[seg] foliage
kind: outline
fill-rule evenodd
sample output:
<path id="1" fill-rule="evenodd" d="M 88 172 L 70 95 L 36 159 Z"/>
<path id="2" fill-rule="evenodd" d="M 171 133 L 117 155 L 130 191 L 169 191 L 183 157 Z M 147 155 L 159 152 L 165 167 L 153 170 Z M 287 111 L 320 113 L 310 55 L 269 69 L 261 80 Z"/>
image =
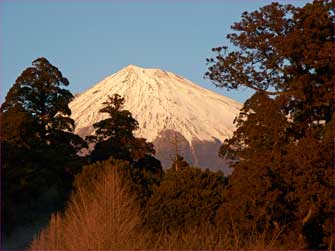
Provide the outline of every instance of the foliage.
<path id="1" fill-rule="evenodd" d="M 285 245 L 279 246 L 274 239 L 265 243 L 263 235 L 252 235 L 244 239 L 239 236 L 235 239 L 231 239 L 228 231 L 212 224 L 207 217 L 197 219 L 198 225 L 190 224 L 181 229 L 168 230 L 164 227 L 160 232 L 150 231 L 141 219 L 138 202 L 131 192 L 131 184 L 125 181 L 128 163 L 120 160 L 109 160 L 84 167 L 81 174 L 77 175 L 75 179 L 75 189 L 64 213 L 59 213 L 52 215 L 48 226 L 36 236 L 29 249 L 36 250 L 94 250 L 98 249 L 105 250 L 117 249 L 121 250 L 132 249 L 150 249 L 155 250 L 164 249 L 256 249 L 285 248 Z M 191 173 L 192 168 L 188 167 L 190 173 L 203 175 L 201 184 L 206 187 L 208 193 L 212 188 L 217 191 L 209 181 L 216 175 L 218 179 L 220 175 L 194 169 Z M 207 214 L 198 214 L 199 218 Z M 195 208 L 188 208 L 189 213 Z"/>
<path id="2" fill-rule="evenodd" d="M 176 172 L 173 168 L 167 170 L 165 176 L 161 182 L 160 186 L 156 187 L 152 196 L 147 203 L 146 212 L 146 225 L 155 232 L 160 232 L 165 229 L 171 232 L 182 230 L 192 225 L 196 226 L 202 222 L 209 222 L 213 221 L 216 211 L 223 201 L 222 194 L 224 187 L 226 183 L 226 179 L 222 173 L 213 173 L 208 170 L 204 171 L 200 169 L 191 167 L 185 167 Z"/>
<path id="3" fill-rule="evenodd" d="M 8 220 L 5 231 L 7 233 L 17 225 L 30 222 L 32 218 L 41 213 L 34 207 L 50 208 L 36 204 L 43 196 L 51 190 L 56 189 L 56 195 L 50 196 L 49 200 L 54 202 L 53 206 L 58 203 L 57 209 L 63 203 L 71 186 L 73 176 L 80 168 L 82 161 L 75 153 L 87 144 L 78 136 L 73 134 L 74 122 L 70 117 L 71 112 L 68 106 L 73 97 L 70 92 L 62 87 L 69 84 L 68 80 L 62 76 L 61 72 L 44 58 L 39 58 L 33 62 L 33 66 L 26 69 L 17 79 L 8 93 L 4 102 L 1 107 L 1 152 L 2 188 L 4 201 L 3 212 Z"/>
<path id="4" fill-rule="evenodd" d="M 287 196 L 287 200 L 296 202 L 297 207 L 294 211 L 295 217 L 299 219 L 299 223 L 303 223 L 300 228 L 305 237 L 307 243 L 309 247 L 317 247 L 326 248 L 330 246 L 334 236 L 334 228 L 333 221 L 334 213 L 333 194 L 334 188 L 333 149 L 334 145 L 333 138 L 333 122 L 326 124 L 321 131 L 318 129 L 309 130 L 307 134 L 297 143 L 290 143 L 287 147 L 287 154 L 284 158 L 284 175 L 285 183 L 290 184 L 291 188 Z M 323 246 L 319 245 L 323 242 Z M 320 138 L 322 134 L 322 141 Z"/>
<path id="5" fill-rule="evenodd" d="M 102 104 L 106 105 L 99 111 L 102 113 L 107 113 L 109 117 L 94 124 L 95 132 L 96 134 L 88 137 L 91 141 L 96 143 L 91 156 L 93 162 L 98 161 L 105 160 L 111 157 L 117 159 L 121 159 L 129 161 L 137 160 L 143 157 L 147 154 L 150 155 L 154 153 L 153 145 L 151 143 L 147 143 L 145 139 L 137 138 L 132 134 L 134 130 L 138 129 L 138 123 L 132 116 L 128 110 L 122 110 L 125 100 L 117 94 L 112 95 L 114 96 L 109 96 L 107 101 Z"/>
<path id="6" fill-rule="evenodd" d="M 159 186 L 164 174 L 162 169 L 161 162 L 154 157 L 149 155 L 145 155 L 144 157 L 135 162 L 130 170 L 132 178 L 133 183 L 136 187 L 135 188 L 139 198 L 141 207 L 144 208 L 148 200 L 152 195 L 156 186 Z"/>
<path id="7" fill-rule="evenodd" d="M 281 229 L 286 239 L 305 241 L 305 248 L 320 249 L 326 248 L 330 245 L 333 231 L 331 225 L 333 211 L 332 198 L 333 183 L 332 152 L 333 142 L 331 133 L 333 114 L 333 47 L 334 34 L 333 27 L 334 13 L 331 0 L 310 2 L 301 8 L 273 3 L 251 13 L 244 12 L 241 21 L 231 26 L 236 32 L 227 36 L 237 49 L 230 52 L 225 46 L 212 49 L 217 53 L 216 58 L 206 59 L 210 65 L 206 76 L 210 78 L 216 86 L 232 89 L 247 87 L 254 90 L 255 94 L 245 102 L 243 109 L 235 121 L 237 129 L 232 138 L 226 140 L 220 150 L 220 156 L 232 158 L 238 161 L 233 165 L 235 170 L 230 179 L 230 183 L 226 193 L 227 203 L 220 208 L 218 218 L 227 225 L 231 216 L 241 233 L 247 234 L 254 230 L 261 232 L 267 229 Z"/>
<path id="8" fill-rule="evenodd" d="M 260 233 L 267 232 L 267 237 L 272 239 L 273 233 L 284 228 L 289 229 L 293 227 L 289 224 L 296 220 L 294 216 L 295 205 L 291 202 L 285 199 L 289 188 L 284 183 L 282 163 L 285 152 L 283 148 L 288 140 L 285 131 L 289 125 L 284 115 L 280 113 L 280 108 L 275 101 L 263 93 L 257 93 L 245 103 L 240 115 L 236 119 L 237 129 L 232 138 L 226 141 L 219 151 L 224 158 L 227 154 L 230 158 L 239 159 L 239 162 L 234 164 L 235 170 L 229 178 L 229 185 L 225 192 L 225 202 L 221 207 L 217 215 L 217 219 L 218 224 L 224 225 L 228 228 L 233 229 L 233 224 L 238 227 L 240 234 L 248 236 L 252 232 L 256 232 Z"/>
<path id="9" fill-rule="evenodd" d="M 102 104 L 106 105 L 100 110 L 100 112 L 109 114 L 109 117 L 94 124 L 95 134 L 88 137 L 91 142 L 95 142 L 95 146 L 91 156 L 92 162 L 105 160 L 110 158 L 128 161 L 129 163 L 129 174 L 139 198 L 142 206 L 143 206 L 151 195 L 153 190 L 153 186 L 158 185 L 162 176 L 162 167 L 160 161 L 153 157 L 154 152 L 153 144 L 146 142 L 146 139 L 142 138 L 136 138 L 133 133 L 138 127 L 138 122 L 134 119 L 129 111 L 123 109 L 125 99 L 115 93 L 113 96 L 109 96 L 107 101 Z"/>
<path id="10" fill-rule="evenodd" d="M 79 183 L 84 186 L 87 185 L 87 186 L 98 179 L 98 175 L 102 172 L 101 169 L 103 169 L 107 166 L 114 166 L 117 168 L 120 178 L 124 184 L 128 186 L 130 191 L 136 198 L 139 202 L 142 208 L 146 205 L 145 204 L 152 194 L 155 186 L 159 185 L 162 178 L 163 174 L 162 168 L 159 161 L 153 157 L 147 156 L 142 158 L 136 163 L 132 164 L 127 161 L 115 159 L 111 158 L 105 161 L 100 162 L 100 161 L 94 163 L 83 167 L 81 172 L 76 179 L 75 184 Z"/>
<path id="11" fill-rule="evenodd" d="M 139 210 L 139 206 L 134 196 L 130 195 L 128 186 L 122 180 L 118 171 L 124 166 L 124 162 L 112 163 L 107 161 L 100 164 L 99 168 L 84 168 L 83 173 L 77 176 L 75 182 L 75 191 L 72 195 L 64 214 L 56 214 L 52 216 L 48 227 L 42 231 L 32 243 L 30 249 L 37 250 L 93 250 L 132 249 L 140 247 L 141 240 L 145 238 L 145 234 L 140 232 L 139 228 L 141 221 Z M 95 177 L 89 176 L 86 173 L 94 171 Z"/>
<path id="12" fill-rule="evenodd" d="M 28 142 L 35 145 L 37 141 L 40 144 L 54 145 L 61 144 L 70 149 L 67 145 L 71 143 L 71 150 L 74 152 L 82 147 L 83 142 L 75 135 L 71 133 L 74 129 L 74 121 L 68 116 L 72 114 L 67 104 L 74 98 L 68 90 L 62 88 L 62 86 L 68 86 L 68 80 L 62 76 L 61 72 L 44 58 L 39 58 L 33 62 L 33 66 L 26 69 L 17 79 L 15 83 L 8 93 L 4 102 L 1 107 L 2 121 L 2 132 L 3 140 L 14 144 L 23 145 L 30 149 L 35 146 L 26 143 L 24 139 L 33 137 L 33 142 Z M 59 139 L 60 137 L 64 139 L 60 143 Z"/>

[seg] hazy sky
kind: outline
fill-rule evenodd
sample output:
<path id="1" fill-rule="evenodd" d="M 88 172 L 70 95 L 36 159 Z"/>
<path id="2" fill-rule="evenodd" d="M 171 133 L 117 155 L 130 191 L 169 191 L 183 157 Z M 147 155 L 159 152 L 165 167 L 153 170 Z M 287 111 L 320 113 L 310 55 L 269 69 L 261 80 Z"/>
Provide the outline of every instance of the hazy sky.
<path id="1" fill-rule="evenodd" d="M 25 68 L 31 66 L 31 62 L 39 57 L 45 57 L 54 65 L 60 69 L 64 76 L 68 78 L 70 82 L 69 88 L 73 94 L 84 91 L 107 76 L 130 64 L 146 68 L 159 68 L 173 72 L 205 87 L 242 102 L 250 95 L 249 91 L 227 91 L 214 87 L 209 80 L 204 80 L 203 76 L 207 68 L 205 59 L 212 56 L 211 48 L 230 43 L 225 38 L 227 34 L 231 32 L 230 25 L 234 22 L 239 21 L 242 12 L 255 10 L 272 2 L 263 0 L 222 0 L 202 1 L 198 0 L 134 1 L 91 1 L 83 0 L 59 1 L 1 0 L 0 5 L 0 29 L 1 35 L 0 44 L 1 62 L 0 67 L 1 95 L 0 100 L 2 104 L 7 92 L 17 78 Z M 280 1 L 280 2 L 303 6 L 308 0 Z"/>

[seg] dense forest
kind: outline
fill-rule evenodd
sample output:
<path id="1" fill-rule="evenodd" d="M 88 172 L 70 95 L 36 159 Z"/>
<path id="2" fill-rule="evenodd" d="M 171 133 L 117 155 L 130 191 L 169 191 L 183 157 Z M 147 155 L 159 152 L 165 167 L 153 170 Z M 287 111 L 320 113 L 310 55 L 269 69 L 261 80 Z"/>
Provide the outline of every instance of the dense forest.
<path id="1" fill-rule="evenodd" d="M 250 88 L 255 92 L 244 104 L 235 122 L 236 130 L 231 138 L 225 140 L 218 154 L 229 162 L 234 171 L 229 175 L 191 166 L 178 153 L 170 168 L 163 170 L 159 159 L 155 158 L 154 145 L 145 139 L 136 137 L 134 133 L 140 126 L 130 112 L 124 109 L 125 98 L 111 93 L 100 112 L 108 114 L 107 118 L 94 124 L 95 133 L 84 140 L 74 133 L 75 126 L 68 104 L 74 97 L 66 88 L 70 82 L 46 58 L 38 58 L 18 77 L 1 106 L 1 155 L 2 241 L 22 242 L 23 248 L 45 250 L 171 249 L 289 249 L 334 250 L 333 203 L 334 181 L 333 159 L 334 147 L 333 139 L 334 13 L 332 0 L 324 0 L 306 4 L 303 8 L 273 3 L 253 12 L 243 12 L 241 20 L 230 26 L 234 32 L 226 36 L 232 45 L 213 48 L 214 57 L 207 59 L 208 71 L 204 74 L 214 85 L 227 89 Z M 18 236 L 19 229 L 29 229 L 27 236 Z"/>

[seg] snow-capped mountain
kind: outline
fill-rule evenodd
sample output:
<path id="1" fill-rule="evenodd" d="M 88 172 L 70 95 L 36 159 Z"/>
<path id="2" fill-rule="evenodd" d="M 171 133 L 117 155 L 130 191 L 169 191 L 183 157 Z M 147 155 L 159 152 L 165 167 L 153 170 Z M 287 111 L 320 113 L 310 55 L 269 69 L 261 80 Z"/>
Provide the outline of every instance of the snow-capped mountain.
<path id="1" fill-rule="evenodd" d="M 140 128 L 134 135 L 145 138 L 154 143 L 157 154 L 165 166 L 169 165 L 171 152 L 177 146 L 178 152 L 194 165 L 212 169 L 222 169 L 224 163 L 219 163 L 208 161 L 211 157 L 207 154 L 213 155 L 217 159 L 218 149 L 224 139 L 232 135 L 234 128 L 233 121 L 241 108 L 241 104 L 233 100 L 201 87 L 178 75 L 158 69 L 145 69 L 133 65 L 129 65 L 116 73 L 104 79 L 85 92 L 76 96 L 70 104 L 72 112 L 72 117 L 76 122 L 76 133 L 83 136 L 93 133 L 92 125 L 96 122 L 106 118 L 106 114 L 99 112 L 108 96 L 116 93 L 125 98 L 125 109 L 129 110 L 138 122 Z"/>

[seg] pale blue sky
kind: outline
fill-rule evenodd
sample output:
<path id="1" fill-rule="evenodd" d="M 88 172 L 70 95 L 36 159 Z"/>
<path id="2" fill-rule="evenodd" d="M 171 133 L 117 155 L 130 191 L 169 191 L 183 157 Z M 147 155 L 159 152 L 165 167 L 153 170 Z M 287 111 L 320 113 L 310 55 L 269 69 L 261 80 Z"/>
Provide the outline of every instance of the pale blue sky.
<path id="1" fill-rule="evenodd" d="M 216 0 L 202 1 L 198 0 L 188 1 L 143 1 L 92 1 L 37 1 L 1 0 L 0 5 L 0 50 L 1 60 L 0 69 L 1 93 L 0 100 L 2 104 L 8 90 L 25 68 L 30 66 L 32 61 L 39 57 L 45 57 L 63 73 L 70 81 L 69 89 L 74 94 L 84 91 L 107 76 L 130 64 L 148 68 L 159 68 L 176 73 L 207 88 L 242 102 L 250 95 L 249 91 L 227 91 L 214 87 L 209 80 L 204 80 L 203 76 L 207 68 L 205 59 L 212 56 L 211 48 L 230 43 L 225 38 L 227 34 L 231 32 L 230 25 L 234 22 L 239 21 L 242 12 L 255 10 L 272 2 L 264 0 Z M 310 1 L 305 0 L 279 1 L 301 6 Z"/>

